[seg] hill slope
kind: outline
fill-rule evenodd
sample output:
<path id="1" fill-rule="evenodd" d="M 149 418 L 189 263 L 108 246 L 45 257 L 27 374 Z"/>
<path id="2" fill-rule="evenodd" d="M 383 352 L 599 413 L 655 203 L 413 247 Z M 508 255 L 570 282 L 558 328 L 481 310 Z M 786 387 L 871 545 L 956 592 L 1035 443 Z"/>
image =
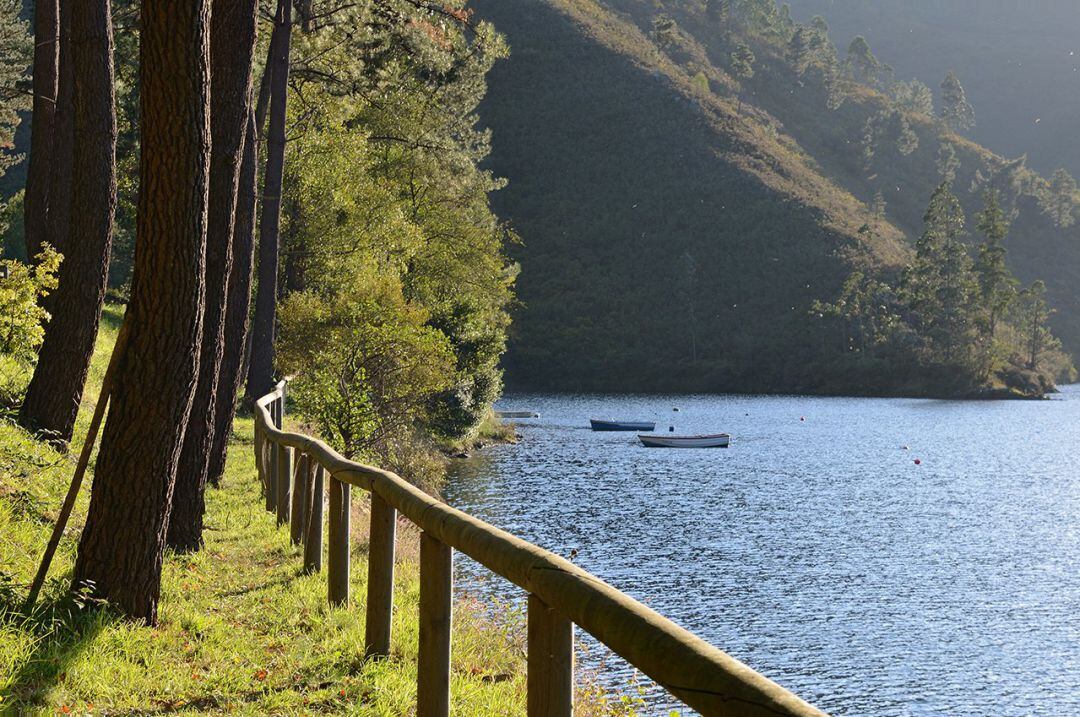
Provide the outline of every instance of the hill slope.
<path id="1" fill-rule="evenodd" d="M 919 231 L 927 199 L 941 179 L 937 159 L 943 145 L 953 146 L 959 161 L 955 185 L 969 217 L 980 208 L 985 187 L 1003 188 L 1008 209 L 1018 214 L 1008 243 L 1011 267 L 1025 282 L 1042 277 L 1058 310 L 1054 327 L 1070 351 L 1080 350 L 1080 304 L 1073 288 L 1080 279 L 1080 244 L 1043 214 L 1036 197 L 1048 184 L 1037 174 L 945 129 L 925 114 L 904 113 L 918 146 L 900 152 L 888 126 L 879 133 L 870 162 L 862 150 L 868 120 L 892 106 L 885 94 L 866 86 L 853 87 L 842 106 L 829 110 L 825 87 L 787 66 L 782 43 L 740 29 L 741 37 L 710 22 L 702 3 L 635 0 L 523 0 L 512 5 L 484 0 L 474 3 L 482 17 L 492 20 L 511 42 L 512 59 L 495 70 L 481 119 L 494 130 L 493 169 L 512 181 L 495 199 L 498 214 L 512 220 L 526 242 L 516 253 L 525 267 L 518 288 L 523 304 L 507 364 L 510 385 L 589 389 L 918 392 L 917 385 L 878 387 L 833 368 L 836 355 L 809 314 L 815 299 L 831 299 L 853 265 L 896 266 Z M 733 40 L 747 41 L 757 54 L 756 75 L 740 83 L 727 72 Z M 661 47 L 653 30 L 661 19 L 675 21 Z M 883 216 L 869 207 L 879 191 L 886 202 Z"/>
<path id="2" fill-rule="evenodd" d="M 878 238 L 861 236 L 857 230 L 867 219 L 861 203 L 823 178 L 794 144 L 740 114 L 734 100 L 702 91 L 679 67 L 656 50 L 638 29 L 587 1 L 557 6 L 540 0 L 475 2 L 475 6 L 509 38 L 513 56 L 494 71 L 481 119 L 495 130 L 492 168 L 512 183 L 495 197 L 496 212 L 511 219 L 526 243 L 516 253 L 526 267 L 517 286 L 523 303 L 507 363 L 510 385 L 572 389 L 766 390 L 814 386 L 805 369 L 820 358 L 820 340 L 807 318 L 813 300 L 834 293 L 854 264 L 893 265 L 906 255 L 900 232 L 878 222 Z"/>

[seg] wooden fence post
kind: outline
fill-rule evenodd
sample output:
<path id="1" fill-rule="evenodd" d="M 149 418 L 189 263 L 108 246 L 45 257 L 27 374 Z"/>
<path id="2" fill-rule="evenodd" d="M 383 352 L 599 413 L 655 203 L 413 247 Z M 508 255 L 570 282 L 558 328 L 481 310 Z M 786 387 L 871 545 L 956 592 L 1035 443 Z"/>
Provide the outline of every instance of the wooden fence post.
<path id="1" fill-rule="evenodd" d="M 296 450 L 295 454 L 295 461 L 290 522 L 290 537 L 293 545 L 299 545 L 303 542 L 305 528 L 308 484 L 307 477 L 309 462 L 309 456 Z"/>
<path id="2" fill-rule="evenodd" d="M 394 577 L 396 520 L 396 510 L 376 493 L 371 492 L 367 602 L 365 638 L 367 657 L 386 657 L 390 651 Z"/>
<path id="3" fill-rule="evenodd" d="M 329 602 L 334 606 L 343 606 L 348 604 L 350 597 L 350 538 L 351 520 L 350 485 L 334 479 L 331 475 L 329 489 L 328 583 L 328 592 Z"/>
<path id="4" fill-rule="evenodd" d="M 419 648 L 418 652 L 417 717 L 448 717 L 450 700 L 450 663 L 452 612 L 452 571 L 453 549 L 423 531 L 420 544 Z"/>
<path id="5" fill-rule="evenodd" d="M 277 496 L 276 501 L 278 526 L 289 525 L 291 509 L 293 448 L 282 445 L 278 445 Z"/>
<path id="6" fill-rule="evenodd" d="M 574 634 L 573 623 L 533 595 L 529 595 L 528 602 L 527 713 L 529 717 L 569 717 L 573 714 Z"/>
<path id="7" fill-rule="evenodd" d="M 324 483 L 325 470 L 323 466 L 312 460 L 309 465 L 309 490 L 307 530 L 305 539 L 304 568 L 304 573 L 315 573 L 321 571 L 323 556 L 323 543 Z"/>
<path id="8" fill-rule="evenodd" d="M 264 452 L 263 459 L 266 464 L 267 485 L 265 499 L 265 507 L 267 511 L 272 513 L 276 512 L 277 500 L 278 466 L 278 456 L 279 446 L 268 438 L 264 438 Z"/>

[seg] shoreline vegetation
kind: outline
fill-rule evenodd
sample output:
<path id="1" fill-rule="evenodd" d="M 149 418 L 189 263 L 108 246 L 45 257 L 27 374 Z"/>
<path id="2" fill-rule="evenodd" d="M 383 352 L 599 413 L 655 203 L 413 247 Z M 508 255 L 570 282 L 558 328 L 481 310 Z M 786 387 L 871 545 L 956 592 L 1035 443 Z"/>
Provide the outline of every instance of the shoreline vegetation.
<path id="1" fill-rule="evenodd" d="M 208 491 L 206 544 L 202 552 L 166 555 L 158 626 L 151 629 L 129 622 L 107 607 L 68 592 L 78 538 L 89 501 L 88 491 L 82 492 L 41 600 L 29 617 L 22 612 L 22 602 L 70 478 L 73 460 L 23 431 L 7 415 L 0 419 L 0 580 L 0 713 L 45 711 L 64 714 L 177 712 L 271 714 L 331 711 L 349 714 L 406 714 L 415 702 L 416 638 L 418 627 L 418 533 L 403 522 L 399 530 L 394 641 L 390 659 L 363 661 L 364 600 L 355 598 L 349 609 L 330 609 L 325 600 L 325 574 L 303 575 L 299 551 L 269 513 L 261 511 L 251 447 L 252 421 L 238 417 L 230 440 L 226 472 L 220 488 Z M 495 604 L 467 595 L 456 601 L 452 675 L 454 714 L 487 715 L 525 711 L 524 616 L 511 605 Z M 76 432 L 76 444 L 84 434 L 122 318 L 122 306 L 107 305 Z M 640 701 L 609 694 L 588 674 L 578 691 L 581 715 L 631 714 Z M 353 594 L 363 596 L 366 583 L 366 501 L 357 499 L 354 517 Z"/>

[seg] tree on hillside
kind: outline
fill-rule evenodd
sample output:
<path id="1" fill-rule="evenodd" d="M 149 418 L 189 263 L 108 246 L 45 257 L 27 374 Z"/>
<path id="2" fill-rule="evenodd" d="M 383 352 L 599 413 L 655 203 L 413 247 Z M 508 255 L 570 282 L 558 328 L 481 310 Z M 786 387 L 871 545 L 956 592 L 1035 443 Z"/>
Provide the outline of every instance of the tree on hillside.
<path id="1" fill-rule="evenodd" d="M 1056 347 L 1057 343 L 1046 324 L 1052 312 L 1045 298 L 1046 288 L 1043 280 L 1037 280 L 1029 287 L 1021 291 L 1017 297 L 1018 319 L 1018 326 L 1023 339 L 1026 351 L 1026 367 L 1033 371 L 1038 370 L 1041 358 L 1046 351 Z"/>
<path id="2" fill-rule="evenodd" d="M 931 355 L 935 363 L 964 366 L 967 362 L 974 342 L 976 296 L 978 288 L 972 270 L 972 263 L 962 240 L 965 218 L 958 200 L 947 183 L 941 183 L 932 197 L 924 219 L 924 231 L 916 243 L 916 257 L 905 273 L 903 285 L 907 300 L 915 315 L 919 332 L 929 339 Z"/>
<path id="3" fill-rule="evenodd" d="M 59 35 L 59 0 L 35 0 L 34 5 L 33 104 L 31 119 L 31 150 L 29 155 L 24 203 L 24 234 L 28 259 L 37 256 L 46 240 L 46 221 L 52 146 L 58 81 Z M 5 62 L 4 67 L 13 66 Z"/>
<path id="4" fill-rule="evenodd" d="M 895 82 L 891 87 L 890 92 L 894 102 L 899 109 L 909 112 L 923 114 L 931 117 L 934 115 L 933 96 L 932 90 L 923 83 L 917 80 Z"/>
<path id="5" fill-rule="evenodd" d="M 248 122 L 252 64 L 256 32 L 257 0 L 212 0 L 211 19 L 211 85 L 210 104 L 211 152 L 206 249 L 206 288 L 198 380 L 191 413 L 199 419 L 191 421 L 186 432 L 178 466 L 169 524 L 168 543 L 176 551 L 191 551 L 201 548 L 205 507 L 204 493 L 208 477 L 216 410 L 222 407 L 217 400 L 220 371 L 224 355 L 226 312 L 230 292 L 236 289 L 249 290 L 249 286 L 231 287 L 235 222 L 240 165 L 235 159 L 242 156 Z"/>
<path id="6" fill-rule="evenodd" d="M 730 19 L 731 4 L 731 0 L 705 0 L 705 4 L 706 16 L 713 25 L 722 29 L 726 29 Z"/>
<path id="7" fill-rule="evenodd" d="M 1062 228 L 1067 228 L 1076 223 L 1077 201 L 1077 182 L 1066 169 L 1060 168 L 1054 172 L 1048 185 L 1036 194 L 1043 214 L 1048 215 L 1056 225 Z"/>
<path id="8" fill-rule="evenodd" d="M 733 74 L 741 81 L 745 81 L 753 78 L 755 73 L 754 66 L 756 58 L 751 48 L 744 42 L 738 41 L 730 55 L 731 67 Z"/>
<path id="9" fill-rule="evenodd" d="M 47 326 L 34 373 L 19 415 L 24 424 L 58 441 L 70 441 L 91 361 L 107 285 L 116 195 L 115 153 L 117 128 L 114 104 L 113 43 L 110 0 L 82 0 L 71 4 L 70 62 L 74 65 L 72 76 L 72 166 L 78 168 L 79 180 L 71 184 L 69 215 L 78 221 L 69 221 L 67 238 L 61 243 L 64 258 L 59 271 L 59 284 L 49 303 L 52 319 Z"/>
<path id="10" fill-rule="evenodd" d="M 810 31 L 803 26 L 797 26 L 786 48 L 785 57 L 788 63 L 798 76 L 802 76 L 808 68 L 811 62 Z"/>
<path id="11" fill-rule="evenodd" d="M 210 0 L 144 0 L 141 5 L 140 68 L 141 137 L 137 231 L 134 274 L 125 323 L 128 335 L 126 348 L 120 358 L 98 456 L 88 514 L 79 546 L 74 573 L 74 585 L 133 618 L 156 623 L 167 522 L 177 463 L 188 419 L 198 370 L 204 288 L 206 221 L 210 139 L 209 116 L 209 58 Z"/>
<path id="12" fill-rule="evenodd" d="M 662 49 L 668 49 L 672 47 L 676 44 L 678 35 L 678 27 L 674 19 L 670 16 L 666 14 L 660 14 L 653 19 L 652 30 L 652 36 L 655 43 Z"/>
<path id="13" fill-rule="evenodd" d="M 962 133 L 971 129 L 975 126 L 975 113 L 956 74 L 950 71 L 946 76 L 941 86 L 941 117 L 947 127 L 953 131 Z"/>
<path id="14" fill-rule="evenodd" d="M 951 184 L 955 179 L 961 163 L 958 157 L 954 146 L 948 142 L 942 142 L 939 147 L 936 162 L 936 167 L 941 180 Z"/>
<path id="15" fill-rule="evenodd" d="M 873 54 L 869 44 L 862 35 L 854 37 L 848 49 L 846 59 L 846 65 L 853 78 L 860 82 L 868 84 L 873 83 L 880 69 L 880 63 Z"/>
<path id="16" fill-rule="evenodd" d="M 979 295 L 985 314 L 982 325 L 986 346 L 987 361 L 984 371 L 989 372 L 993 359 L 994 345 L 1000 321 L 1008 310 L 1016 295 L 1016 282 L 1006 264 L 1006 251 L 1004 243 L 1009 231 L 1009 223 L 1000 205 L 997 192 L 992 190 L 986 193 L 984 209 L 976 217 L 976 228 L 985 239 L 979 247 L 974 269 L 978 283 Z"/>
<path id="17" fill-rule="evenodd" d="M 258 283 L 252 329 L 252 338 L 247 385 L 248 400 L 255 400 L 271 390 L 273 383 L 275 323 L 277 298 L 282 186 L 285 156 L 287 107 L 292 29 L 292 4 L 290 0 L 278 0 L 270 46 L 267 69 L 271 74 L 269 89 L 270 95 L 268 141 L 259 230 Z"/>

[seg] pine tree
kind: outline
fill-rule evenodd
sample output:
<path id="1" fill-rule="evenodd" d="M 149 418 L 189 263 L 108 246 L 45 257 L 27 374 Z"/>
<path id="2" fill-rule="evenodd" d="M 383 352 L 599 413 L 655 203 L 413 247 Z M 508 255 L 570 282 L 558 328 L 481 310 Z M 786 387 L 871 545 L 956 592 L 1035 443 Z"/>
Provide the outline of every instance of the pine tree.
<path id="1" fill-rule="evenodd" d="M 751 48 L 745 42 L 739 41 L 730 55 L 731 68 L 734 75 L 741 81 L 752 79 L 755 74 L 754 65 L 756 58 Z"/>
<path id="2" fill-rule="evenodd" d="M 653 39 L 658 46 L 663 49 L 668 49 L 676 44 L 678 28 L 675 20 L 666 14 L 661 14 L 653 19 L 652 35 Z"/>
<path id="3" fill-rule="evenodd" d="M 872 199 L 870 207 L 871 214 L 876 218 L 883 219 L 885 216 L 887 204 L 883 193 L 879 188 L 875 193 Z"/>
<path id="4" fill-rule="evenodd" d="M 873 83 L 880 68 L 880 63 L 874 56 L 868 43 L 864 37 L 860 35 L 854 38 L 848 48 L 846 62 L 849 71 L 854 79 L 867 84 Z"/>
<path id="5" fill-rule="evenodd" d="M 801 76 L 806 72 L 811 60 L 810 33 L 805 26 L 797 26 L 788 44 L 786 52 L 786 59 L 797 75 Z"/>
<path id="6" fill-rule="evenodd" d="M 1047 326 L 1047 322 L 1052 312 L 1045 298 L 1046 289 L 1043 280 L 1037 280 L 1028 288 L 1020 292 L 1017 302 L 1019 310 L 1018 323 L 1025 347 L 1027 368 L 1036 372 L 1039 367 L 1039 361 L 1044 352 L 1055 345 L 1055 339 Z"/>
<path id="7" fill-rule="evenodd" d="M 1064 168 L 1056 170 L 1051 178 L 1049 185 L 1038 194 L 1039 203 L 1043 213 L 1049 216 L 1058 227 L 1067 228 L 1076 223 L 1076 204 L 1077 182 Z"/>
<path id="8" fill-rule="evenodd" d="M 951 183 L 955 180 L 956 174 L 960 167 L 960 161 L 957 156 L 954 146 L 948 142 L 943 142 L 939 147 L 936 162 L 937 170 L 943 182 Z"/>
<path id="9" fill-rule="evenodd" d="M 1000 319 L 1005 315 L 1016 296 L 1016 282 L 1006 265 L 1006 251 L 1004 243 L 1009 231 L 1009 223 L 1001 206 L 997 192 L 992 190 L 986 193 L 984 210 L 977 216 L 976 228 L 985 239 L 979 248 L 974 270 L 977 278 L 982 309 L 985 313 L 982 328 L 986 345 L 986 361 L 984 373 L 989 371 L 993 360 L 994 344 Z"/>
<path id="10" fill-rule="evenodd" d="M 905 274 L 904 284 L 909 304 L 916 315 L 917 329 L 929 341 L 932 360 L 943 365 L 967 365 L 975 340 L 975 298 L 978 289 L 972 269 L 972 261 L 962 240 L 965 220 L 962 208 L 948 183 L 941 183 L 932 197 L 924 219 L 924 230 L 916 245 L 916 258 Z"/>
<path id="11" fill-rule="evenodd" d="M 964 90 L 958 78 L 954 72 L 950 71 L 941 85 L 942 97 L 941 118 L 949 129 L 956 132 L 962 132 L 972 129 L 975 125 L 975 115 L 973 107 L 968 101 Z"/>

